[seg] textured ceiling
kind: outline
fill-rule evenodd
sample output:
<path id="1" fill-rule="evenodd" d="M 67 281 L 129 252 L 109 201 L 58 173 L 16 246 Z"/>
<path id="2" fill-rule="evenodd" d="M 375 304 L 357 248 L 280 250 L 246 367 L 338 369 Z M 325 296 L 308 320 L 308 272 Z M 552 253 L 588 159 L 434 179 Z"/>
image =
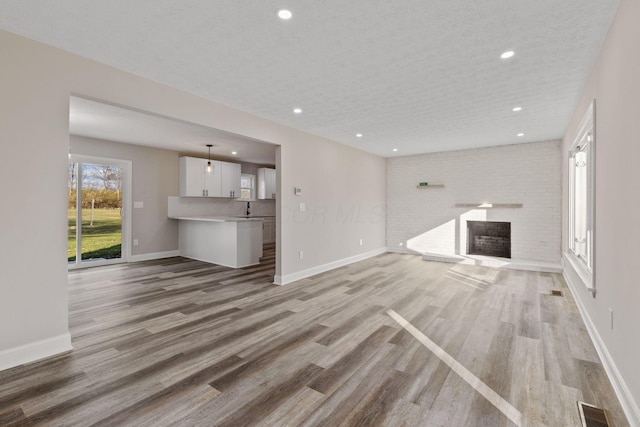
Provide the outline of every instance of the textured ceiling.
<path id="1" fill-rule="evenodd" d="M 503 0 L 481 1 L 459 0 L 346 0 L 192 0 L 184 3 L 171 0 L 64 0 L 50 1 L 0 0 L 0 28 L 11 31 L 207 98 L 383 156 L 399 155 L 545 140 L 561 138 L 617 8 L 618 0 Z M 294 14 L 289 22 L 276 18 L 276 10 L 288 7 Z M 515 57 L 503 61 L 498 56 L 505 50 L 515 50 Z M 294 106 L 304 109 L 301 115 L 292 114 Z M 513 113 L 514 106 L 522 106 L 522 112 Z"/>

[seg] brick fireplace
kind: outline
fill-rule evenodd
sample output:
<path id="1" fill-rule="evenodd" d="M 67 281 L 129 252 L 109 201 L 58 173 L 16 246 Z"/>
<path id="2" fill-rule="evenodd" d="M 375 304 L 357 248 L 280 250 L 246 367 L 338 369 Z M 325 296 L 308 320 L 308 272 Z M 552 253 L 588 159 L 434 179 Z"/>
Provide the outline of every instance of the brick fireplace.
<path id="1" fill-rule="evenodd" d="M 507 258 L 511 258 L 511 222 L 479 221 L 467 221 L 467 254 L 472 255 L 483 255 Z"/>

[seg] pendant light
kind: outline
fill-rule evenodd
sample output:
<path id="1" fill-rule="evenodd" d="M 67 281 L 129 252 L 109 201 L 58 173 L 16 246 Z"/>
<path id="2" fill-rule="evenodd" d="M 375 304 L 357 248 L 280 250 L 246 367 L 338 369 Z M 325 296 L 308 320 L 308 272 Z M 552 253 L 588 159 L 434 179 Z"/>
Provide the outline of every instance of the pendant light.
<path id="1" fill-rule="evenodd" d="M 209 174 L 212 170 L 212 165 L 211 161 L 210 152 L 212 146 L 211 144 L 207 144 L 208 149 L 209 153 L 208 156 L 207 169 L 206 169 Z"/>

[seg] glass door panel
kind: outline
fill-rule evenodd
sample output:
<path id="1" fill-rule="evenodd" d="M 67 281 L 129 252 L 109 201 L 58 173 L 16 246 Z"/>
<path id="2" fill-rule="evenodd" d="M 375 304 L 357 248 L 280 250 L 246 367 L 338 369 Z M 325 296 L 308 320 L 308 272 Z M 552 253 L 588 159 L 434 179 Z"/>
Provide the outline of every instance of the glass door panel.
<path id="1" fill-rule="evenodd" d="M 68 244 L 68 262 L 71 264 L 75 264 L 76 260 L 77 246 L 77 235 L 76 222 L 78 213 L 76 208 L 77 202 L 77 185 L 78 181 L 77 177 L 78 171 L 78 163 L 70 159 L 68 165 Z"/>
<path id="2" fill-rule="evenodd" d="M 105 264 L 123 260 L 123 186 L 125 167 L 109 163 L 76 161 L 69 159 L 68 199 L 68 263 L 73 266 Z"/>
<path id="3" fill-rule="evenodd" d="M 121 197 L 123 169 L 116 166 L 99 164 L 83 163 L 82 168 L 83 172 L 81 206 L 82 213 L 81 240 L 81 261 L 102 261 L 110 259 L 118 259 L 122 257 L 122 201 Z"/>

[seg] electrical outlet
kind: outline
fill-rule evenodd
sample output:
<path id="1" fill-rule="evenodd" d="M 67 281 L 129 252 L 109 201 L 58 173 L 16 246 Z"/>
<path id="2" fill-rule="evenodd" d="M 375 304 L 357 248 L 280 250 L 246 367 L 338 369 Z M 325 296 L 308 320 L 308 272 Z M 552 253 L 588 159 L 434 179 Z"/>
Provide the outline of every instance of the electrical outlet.
<path id="1" fill-rule="evenodd" d="M 304 257 L 303 251 L 301 249 L 299 252 L 299 259 L 303 259 Z"/>
<path id="2" fill-rule="evenodd" d="M 139 242 L 139 240 L 137 239 L 133 239 L 133 246 L 138 246 Z"/>
<path id="3" fill-rule="evenodd" d="M 306 209 L 305 203 L 300 203 L 299 206 L 299 210 L 302 212 L 304 212 Z"/>

